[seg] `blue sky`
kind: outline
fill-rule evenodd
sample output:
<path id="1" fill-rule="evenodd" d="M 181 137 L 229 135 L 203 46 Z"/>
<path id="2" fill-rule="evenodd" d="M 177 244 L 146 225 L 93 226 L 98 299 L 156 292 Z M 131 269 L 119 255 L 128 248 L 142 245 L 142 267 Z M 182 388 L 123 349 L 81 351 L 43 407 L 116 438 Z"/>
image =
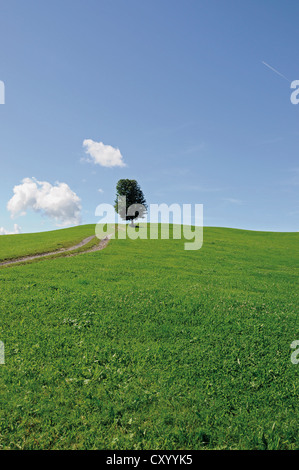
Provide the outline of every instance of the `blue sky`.
<path id="1" fill-rule="evenodd" d="M 56 225 L 72 225 L 75 221 L 58 216 L 52 206 L 55 189 L 60 188 L 60 196 L 66 193 L 66 211 L 80 206 L 81 223 L 96 223 L 95 210 L 100 203 L 114 203 L 116 182 L 121 178 L 137 179 L 149 204 L 157 203 L 204 204 L 204 225 L 275 231 L 299 231 L 299 225 L 299 105 L 292 104 L 290 82 L 299 78 L 298 22 L 299 6 L 298 1 L 234 0 L 82 0 L 45 1 L 2 0 L 0 7 L 0 80 L 5 83 L 5 105 L 0 105 L 0 155 L 1 159 L 0 224 L 3 233 L 14 230 L 14 223 L 21 227 L 22 233 L 56 229 Z M 104 166 L 85 153 L 84 140 L 118 149 L 125 165 Z M 29 197 L 23 209 L 21 193 L 12 201 L 14 187 L 25 184 L 40 196 Z M 262 62 L 276 69 L 283 77 Z"/>

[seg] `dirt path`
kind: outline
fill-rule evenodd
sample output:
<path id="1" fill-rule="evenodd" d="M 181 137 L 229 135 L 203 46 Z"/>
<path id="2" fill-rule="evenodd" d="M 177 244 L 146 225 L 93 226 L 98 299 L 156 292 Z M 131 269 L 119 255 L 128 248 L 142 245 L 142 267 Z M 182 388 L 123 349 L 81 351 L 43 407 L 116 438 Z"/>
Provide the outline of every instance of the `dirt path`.
<path id="1" fill-rule="evenodd" d="M 78 244 L 68 248 L 64 248 L 52 252 L 48 252 L 40 254 L 34 255 L 30 255 L 2 262 L 0 262 L 0 266 L 6 266 L 24 262 L 49 256 L 64 253 L 70 252 L 80 248 L 86 245 L 95 238 L 95 235 L 88 237 L 83 240 Z M 88 249 L 77 253 L 72 253 L 65 256 L 75 256 L 79 254 L 93 252 L 101 250 L 106 247 L 110 239 L 114 234 L 110 234 L 106 236 L 106 237 L 99 241 L 99 243 Z"/>

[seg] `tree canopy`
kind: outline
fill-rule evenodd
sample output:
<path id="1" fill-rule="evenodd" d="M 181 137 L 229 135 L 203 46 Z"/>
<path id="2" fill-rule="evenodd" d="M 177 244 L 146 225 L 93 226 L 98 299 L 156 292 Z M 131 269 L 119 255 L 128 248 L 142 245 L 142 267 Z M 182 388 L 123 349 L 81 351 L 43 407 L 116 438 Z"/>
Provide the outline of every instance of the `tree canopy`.
<path id="1" fill-rule="evenodd" d="M 145 217 L 144 216 L 147 210 L 147 206 L 145 198 L 143 193 L 139 185 L 136 180 L 122 179 L 118 181 L 116 188 L 116 198 L 114 207 L 116 211 L 120 216 L 123 220 L 130 221 L 132 225 L 134 219 Z"/>

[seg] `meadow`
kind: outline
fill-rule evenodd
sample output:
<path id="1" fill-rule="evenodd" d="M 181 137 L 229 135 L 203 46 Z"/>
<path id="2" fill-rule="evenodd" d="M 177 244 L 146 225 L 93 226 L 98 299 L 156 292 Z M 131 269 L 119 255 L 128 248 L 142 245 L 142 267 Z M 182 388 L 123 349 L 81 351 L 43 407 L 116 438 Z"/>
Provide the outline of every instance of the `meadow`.
<path id="1" fill-rule="evenodd" d="M 94 225 L 84 225 L 71 229 L 63 229 L 46 232 L 23 234 L 19 234 L 2 236 L 0 240 L 0 261 L 10 260 L 29 255 L 35 255 L 47 252 L 55 251 L 64 248 L 68 248 L 80 243 L 83 239 L 95 234 Z"/>
<path id="2" fill-rule="evenodd" d="M 0 268 L 0 340 L 5 344 L 5 364 L 0 365 L 0 449 L 164 449 L 299 449 L 298 424 L 298 387 L 299 365 L 292 364 L 290 343 L 299 338 L 298 299 L 299 233 L 255 232 L 225 228 L 205 227 L 203 246 L 199 251 L 184 251 L 184 240 L 111 240 L 104 250 L 70 257 L 60 257 Z M 0 260 L 71 246 L 94 233 L 94 225 L 39 234 L 0 236 Z"/>

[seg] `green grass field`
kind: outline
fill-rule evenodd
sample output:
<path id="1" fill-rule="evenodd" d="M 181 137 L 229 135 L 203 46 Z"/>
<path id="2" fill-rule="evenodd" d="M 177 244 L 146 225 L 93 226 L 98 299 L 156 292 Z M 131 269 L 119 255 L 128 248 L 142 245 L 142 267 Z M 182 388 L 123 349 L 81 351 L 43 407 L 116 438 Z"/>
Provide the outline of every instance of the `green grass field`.
<path id="1" fill-rule="evenodd" d="M 0 365 L 0 449 L 299 449 L 298 424 L 298 389 L 299 366 L 291 363 L 291 341 L 299 339 L 298 302 L 299 233 L 253 232 L 220 228 L 204 228 L 204 245 L 199 251 L 184 251 L 184 240 L 112 240 L 104 250 L 66 258 L 43 259 L 26 264 L 0 268 L 0 339 L 5 344 L 5 364 Z M 94 225 L 39 234 L 0 237 L 0 260 L 71 246 L 94 233 Z"/>
<path id="2" fill-rule="evenodd" d="M 47 232 L 29 234 L 1 236 L 0 241 L 0 262 L 3 261 L 29 255 L 34 255 L 47 252 L 51 252 L 63 248 L 67 248 L 75 245 L 84 239 L 94 234 L 95 230 L 94 225 L 85 225 L 70 229 L 63 229 Z"/>

